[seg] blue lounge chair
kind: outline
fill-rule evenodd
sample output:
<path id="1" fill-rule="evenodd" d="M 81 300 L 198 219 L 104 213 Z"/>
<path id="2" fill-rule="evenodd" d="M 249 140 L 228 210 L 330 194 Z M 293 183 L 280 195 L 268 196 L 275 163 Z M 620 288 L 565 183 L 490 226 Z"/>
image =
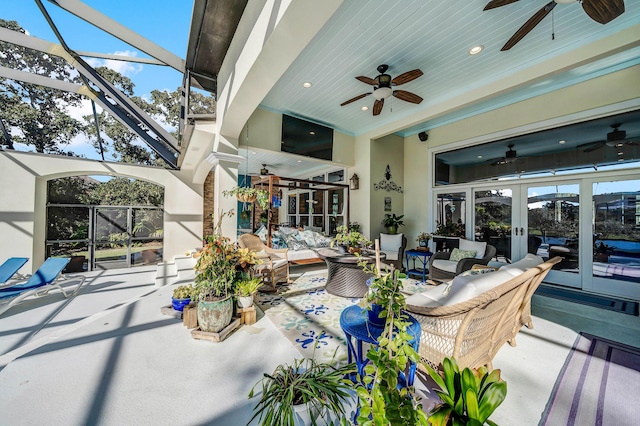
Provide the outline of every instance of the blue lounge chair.
<path id="1" fill-rule="evenodd" d="M 61 273 L 71 259 L 68 258 L 48 258 L 27 281 L 16 283 L 8 287 L 0 288 L 0 300 L 7 299 L 8 303 L 0 306 L 0 315 L 13 306 L 22 300 L 32 295 L 41 296 L 45 295 L 51 290 L 55 288 L 60 289 L 64 296 L 67 298 L 76 294 L 81 287 L 85 279 L 85 276 L 75 276 L 69 279 L 72 281 L 79 280 L 78 284 L 73 291 L 67 292 L 57 281 L 62 278 Z"/>
<path id="2" fill-rule="evenodd" d="M 17 257 L 13 257 L 6 260 L 0 267 L 0 287 L 6 287 L 6 283 L 13 277 L 16 276 L 19 278 L 25 278 L 18 273 L 19 269 L 28 261 L 28 258 Z"/>

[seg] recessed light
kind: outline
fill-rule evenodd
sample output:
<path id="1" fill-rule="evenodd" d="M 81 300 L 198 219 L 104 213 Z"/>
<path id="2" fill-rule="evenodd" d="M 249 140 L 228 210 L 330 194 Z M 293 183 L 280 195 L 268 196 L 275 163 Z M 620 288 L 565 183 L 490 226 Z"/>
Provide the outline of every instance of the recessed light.
<path id="1" fill-rule="evenodd" d="M 623 155 L 623 152 L 618 152 L 618 155 Z"/>
<path id="2" fill-rule="evenodd" d="M 621 162 L 625 160 L 623 158 L 619 158 L 618 161 Z"/>
<path id="3" fill-rule="evenodd" d="M 565 140 L 561 140 L 557 143 L 561 144 L 565 144 L 567 142 Z"/>
<path id="4" fill-rule="evenodd" d="M 361 109 L 363 111 L 367 111 L 369 109 L 368 106 L 362 106 Z"/>
<path id="5" fill-rule="evenodd" d="M 309 134 L 311 135 L 315 135 L 315 131 L 310 131 Z"/>
<path id="6" fill-rule="evenodd" d="M 298 163 L 301 163 L 303 161 L 301 160 L 297 160 Z"/>
<path id="7" fill-rule="evenodd" d="M 484 157 L 482 155 L 478 155 L 477 158 L 480 159 Z"/>
<path id="8" fill-rule="evenodd" d="M 484 48 L 484 46 L 482 45 L 478 45 L 471 48 L 468 53 L 471 55 L 475 55 L 481 52 Z"/>
<path id="9" fill-rule="evenodd" d="M 256 155 L 256 152 L 255 151 L 251 151 L 251 152 L 252 155 Z"/>
<path id="10" fill-rule="evenodd" d="M 305 88 L 309 88 L 312 87 L 312 83 L 310 82 L 305 82 L 301 85 Z"/>

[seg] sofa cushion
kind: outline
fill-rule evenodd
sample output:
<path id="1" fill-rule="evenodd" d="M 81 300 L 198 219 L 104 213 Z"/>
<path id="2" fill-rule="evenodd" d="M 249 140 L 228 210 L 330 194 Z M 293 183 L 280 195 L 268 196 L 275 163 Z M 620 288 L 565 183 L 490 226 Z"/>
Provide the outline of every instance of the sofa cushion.
<path id="1" fill-rule="evenodd" d="M 462 250 L 475 250 L 474 258 L 481 259 L 485 256 L 486 248 L 487 242 L 471 241 L 464 239 L 460 239 L 458 248 Z"/>
<path id="2" fill-rule="evenodd" d="M 386 234 L 382 233 L 384 234 L 380 234 L 380 251 L 395 251 L 397 252 L 402 245 L 402 241 L 403 235 L 402 233 L 398 234 Z"/>
<path id="3" fill-rule="evenodd" d="M 444 283 L 436 287 L 410 296 L 409 295 L 405 300 L 410 311 L 412 307 L 433 307 L 442 306 L 446 298 L 447 284 Z"/>
<path id="4" fill-rule="evenodd" d="M 539 265 L 545 261 L 541 257 L 530 253 L 528 253 L 524 258 L 516 262 L 502 266 L 500 270 L 510 269 L 511 268 L 515 268 L 523 270 L 526 270 Z"/>
<path id="5" fill-rule="evenodd" d="M 475 250 L 465 250 L 457 248 L 454 248 L 451 252 L 449 259 L 449 260 L 454 262 L 458 262 L 463 259 L 468 258 L 473 258 L 477 255 Z"/>
<path id="6" fill-rule="evenodd" d="M 453 281 L 449 296 L 443 304 L 450 305 L 462 302 L 473 298 L 500 285 L 509 280 L 514 278 L 518 274 L 516 268 L 512 271 L 498 271 L 481 275 L 457 276 Z"/>
<path id="7" fill-rule="evenodd" d="M 458 262 L 450 261 L 452 260 L 440 259 L 434 259 L 432 266 L 435 268 L 449 272 L 450 272 L 455 274 L 457 265 Z"/>

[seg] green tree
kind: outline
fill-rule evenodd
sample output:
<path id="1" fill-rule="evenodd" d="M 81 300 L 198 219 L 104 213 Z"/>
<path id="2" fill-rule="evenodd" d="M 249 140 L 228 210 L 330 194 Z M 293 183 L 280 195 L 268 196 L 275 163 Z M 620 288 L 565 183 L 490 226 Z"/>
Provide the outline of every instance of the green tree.
<path id="1" fill-rule="evenodd" d="M 66 145 L 82 131 L 83 124 L 69 116 L 68 106 L 79 106 L 81 102 L 80 95 L 4 78 L 0 78 L 0 117 L 7 127 L 19 127 L 20 133 L 12 135 L 13 142 L 32 146 L 37 153 L 62 153 L 60 147 Z M 63 59 L 9 43 L 0 41 L 0 65 L 5 67 L 75 83 L 80 82 L 76 71 Z M 0 20 L 0 26 L 15 31 L 25 33 L 24 29 L 15 21 Z M 5 143 L 4 136 L 0 134 L 0 140 Z"/>

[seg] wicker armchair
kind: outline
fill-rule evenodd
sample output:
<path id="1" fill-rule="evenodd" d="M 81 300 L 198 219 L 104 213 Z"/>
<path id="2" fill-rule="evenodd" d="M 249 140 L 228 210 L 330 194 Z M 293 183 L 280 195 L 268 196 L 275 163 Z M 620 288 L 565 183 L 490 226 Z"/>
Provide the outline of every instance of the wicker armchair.
<path id="1" fill-rule="evenodd" d="M 289 249 L 276 249 L 266 246 L 256 234 L 244 234 L 239 237 L 238 243 L 240 247 L 248 249 L 257 253 L 259 258 L 263 260 L 263 264 L 257 265 L 254 269 L 255 273 L 261 275 L 264 284 L 268 286 L 267 289 L 271 291 L 276 291 L 276 284 L 279 282 L 289 282 L 289 265 L 287 253 Z"/>
<path id="2" fill-rule="evenodd" d="M 407 309 L 421 324 L 421 339 L 418 353 L 422 360 L 435 368 L 439 367 L 444 357 L 454 357 L 461 368 L 468 367 L 475 368 L 486 364 L 492 370 L 492 359 L 506 341 L 515 347 L 515 337 L 524 324 L 530 324 L 531 320 L 530 307 L 531 297 L 552 266 L 562 259 L 557 257 L 530 269 L 469 300 L 447 306 L 427 307 L 408 305 Z"/>

